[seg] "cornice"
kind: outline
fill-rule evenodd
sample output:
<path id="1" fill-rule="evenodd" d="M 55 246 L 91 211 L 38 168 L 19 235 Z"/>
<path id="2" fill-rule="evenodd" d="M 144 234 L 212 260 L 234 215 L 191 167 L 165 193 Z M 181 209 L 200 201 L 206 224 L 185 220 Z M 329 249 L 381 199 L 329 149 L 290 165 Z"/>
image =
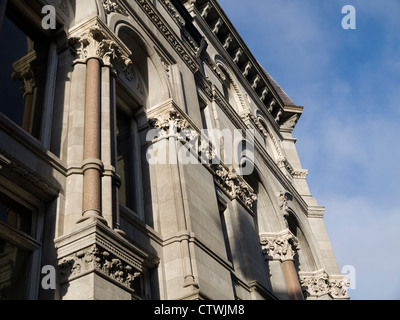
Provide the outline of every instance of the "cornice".
<path id="1" fill-rule="evenodd" d="M 291 120 L 290 125 L 296 124 L 303 108 L 294 105 L 288 105 L 281 98 L 275 87 L 262 67 L 254 57 L 251 52 L 217 2 L 213 0 L 209 0 L 205 9 L 200 13 L 196 6 L 192 5 L 189 9 L 192 8 L 197 21 L 207 35 L 207 37 L 224 57 L 228 57 L 227 61 L 229 61 L 231 68 L 235 69 L 237 74 L 241 77 L 243 84 L 251 95 L 256 104 L 263 110 L 269 111 L 269 107 L 264 102 L 270 103 L 267 101 L 263 101 L 269 91 L 272 95 L 274 100 L 278 102 L 280 110 L 273 109 L 276 114 L 273 117 L 269 115 L 276 124 L 278 132 L 283 125 L 283 131 L 292 131 L 295 126 L 287 128 L 286 122 L 289 118 Z M 217 30 L 206 22 L 205 18 L 212 7 L 217 12 L 219 25 Z M 221 41 L 216 34 L 219 29 L 223 24 L 228 30 L 228 37 Z M 227 49 L 233 40 L 240 46 L 232 58 Z M 240 56 L 245 56 L 248 61 L 244 71 L 239 69 L 238 62 Z M 247 78 L 250 68 L 254 68 L 256 72 L 255 76 L 251 79 Z M 260 94 L 256 92 L 257 87 L 263 89 Z M 292 115 L 296 115 L 296 121 L 292 121 Z M 296 111 L 291 107 L 297 107 Z M 257 85 L 262 83 L 262 86 Z M 265 112 L 268 114 L 271 112 Z M 207 14 L 204 13 L 206 10 Z"/>
<path id="2" fill-rule="evenodd" d="M 154 6 L 152 2 L 148 0 L 135 0 L 149 18 L 157 28 L 160 32 L 182 59 L 193 73 L 196 73 L 200 68 L 197 62 L 190 51 L 186 49 L 182 41 L 177 37 L 168 24 Z"/>

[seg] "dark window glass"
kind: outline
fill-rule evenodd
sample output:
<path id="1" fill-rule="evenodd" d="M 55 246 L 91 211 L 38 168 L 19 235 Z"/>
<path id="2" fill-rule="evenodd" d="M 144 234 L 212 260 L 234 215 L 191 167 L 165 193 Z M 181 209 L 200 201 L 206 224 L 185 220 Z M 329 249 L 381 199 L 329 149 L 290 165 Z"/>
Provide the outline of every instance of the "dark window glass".
<path id="1" fill-rule="evenodd" d="M 0 193 L 0 221 L 1 221 L 13 228 L 24 232 L 29 235 L 31 235 L 32 219 L 32 215 L 31 211 L 14 200 L 4 194 Z"/>
<path id="2" fill-rule="evenodd" d="M 25 20 L 21 19 L 12 12 L 7 11 L 11 18 L 5 17 L 4 21 L 0 34 L 0 94 L 2 98 L 0 102 L 0 112 L 7 116 L 11 120 L 35 137 L 39 139 L 42 119 L 43 108 L 47 71 L 49 41 L 27 24 Z"/>
<path id="3" fill-rule="evenodd" d="M 30 257 L 30 252 L 19 247 L 5 240 L 0 237 L 0 300 L 17 300 L 26 298 L 27 280 L 27 274 Z"/>
<path id="4" fill-rule="evenodd" d="M 131 135 L 131 127 L 130 123 L 131 119 L 126 115 L 123 112 L 117 111 L 117 173 L 121 179 L 121 185 L 119 189 L 119 201 L 128 208 L 135 211 L 136 210 L 135 191 L 133 182 L 134 176 L 133 149 L 133 145 Z"/>

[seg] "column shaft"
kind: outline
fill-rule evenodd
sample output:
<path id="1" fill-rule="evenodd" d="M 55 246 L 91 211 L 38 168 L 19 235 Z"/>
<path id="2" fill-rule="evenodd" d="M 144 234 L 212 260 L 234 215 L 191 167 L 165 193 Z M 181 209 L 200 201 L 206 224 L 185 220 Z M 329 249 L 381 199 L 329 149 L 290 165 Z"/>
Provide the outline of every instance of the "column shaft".
<path id="1" fill-rule="evenodd" d="M 100 114 L 101 92 L 101 65 L 99 60 L 94 58 L 87 61 L 86 97 L 85 112 L 84 147 L 84 157 L 83 200 L 83 217 L 79 222 L 89 219 L 97 219 L 104 223 L 107 223 L 101 214 L 101 177 L 102 171 L 100 147 L 100 132 L 101 128 L 100 124 L 101 118 Z"/>
<path id="2" fill-rule="evenodd" d="M 286 282 L 288 290 L 288 293 L 291 300 L 304 300 L 304 298 L 298 278 L 294 263 L 292 260 L 282 261 L 282 268 Z"/>

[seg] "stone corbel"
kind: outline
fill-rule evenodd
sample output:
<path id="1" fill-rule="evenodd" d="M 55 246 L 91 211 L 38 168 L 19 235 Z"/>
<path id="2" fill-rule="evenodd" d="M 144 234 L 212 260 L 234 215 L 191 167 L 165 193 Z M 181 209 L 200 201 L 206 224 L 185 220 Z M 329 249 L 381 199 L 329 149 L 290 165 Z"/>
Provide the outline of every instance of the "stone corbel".
<path id="1" fill-rule="evenodd" d="M 261 80 L 261 79 L 260 75 L 256 75 L 252 81 L 251 87 L 255 90 L 257 89 L 258 85 L 258 84 Z"/>
<path id="2" fill-rule="evenodd" d="M 264 101 L 266 97 L 269 92 L 269 90 L 266 86 L 261 93 L 260 98 L 261 101 Z"/>
<path id="3" fill-rule="evenodd" d="M 243 54 L 243 52 L 241 48 L 238 48 L 233 58 L 233 62 L 237 64 L 239 62 L 240 58 Z"/>
<path id="4" fill-rule="evenodd" d="M 218 18 L 214 25 L 212 29 L 212 32 L 216 35 L 217 35 L 220 29 L 223 24 L 223 20 L 220 18 Z"/>
<path id="5" fill-rule="evenodd" d="M 212 9 L 212 4 L 209 2 L 208 2 L 201 11 L 201 17 L 204 19 L 206 19 L 210 10 Z"/>
<path id="6" fill-rule="evenodd" d="M 224 43 L 223 46 L 225 50 L 228 50 L 231 42 L 233 41 L 233 39 L 230 33 L 226 38 Z"/>
<path id="7" fill-rule="evenodd" d="M 278 233 L 263 233 L 259 235 L 261 245 L 265 260 L 275 260 L 283 262 L 288 261 L 293 261 L 295 255 L 300 248 L 297 238 L 296 238 L 288 229 Z"/>
<path id="8" fill-rule="evenodd" d="M 252 65 L 250 61 L 248 61 L 245 66 L 244 70 L 243 71 L 243 76 L 246 77 L 248 76 L 249 72 L 252 67 Z"/>
<path id="9" fill-rule="evenodd" d="M 346 300 L 349 299 L 347 289 L 350 285 L 346 275 L 329 275 L 326 271 L 321 269 L 317 271 L 311 272 L 300 272 L 299 275 L 301 286 L 305 297 L 315 299 L 325 295 L 329 295 L 333 299 L 342 299 Z"/>

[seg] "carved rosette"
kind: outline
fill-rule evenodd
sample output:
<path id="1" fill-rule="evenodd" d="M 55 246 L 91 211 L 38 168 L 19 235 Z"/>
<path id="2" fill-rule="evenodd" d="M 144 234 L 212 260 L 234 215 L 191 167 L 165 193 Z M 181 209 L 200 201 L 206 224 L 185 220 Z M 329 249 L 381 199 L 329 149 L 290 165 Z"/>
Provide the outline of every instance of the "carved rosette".
<path id="1" fill-rule="evenodd" d="M 98 21 L 90 26 L 85 29 L 87 30 L 77 34 L 73 34 L 69 39 L 68 43 L 72 51 L 76 57 L 75 63 L 84 63 L 89 59 L 95 58 L 101 61 L 104 66 L 109 66 L 115 74 L 123 74 L 131 82 L 135 77 L 133 64 L 130 58 L 131 53 L 127 48 L 122 49 L 122 46 L 117 39 L 110 34 Z"/>
<path id="2" fill-rule="evenodd" d="M 133 283 L 135 279 L 141 275 L 141 274 L 136 268 L 114 254 L 102 248 L 96 244 L 95 244 L 90 247 L 63 258 L 59 261 L 58 267 L 61 283 L 65 283 L 67 282 L 88 274 L 92 272 L 96 272 L 107 278 L 114 280 L 119 284 L 133 291 Z"/>
<path id="3" fill-rule="evenodd" d="M 329 275 L 325 270 L 320 270 L 313 272 L 299 272 L 300 281 L 305 297 L 316 298 L 320 297 L 324 295 L 328 295 L 335 299 L 349 299 L 347 288 L 350 284 L 348 280 L 345 275 Z"/>
<path id="4" fill-rule="evenodd" d="M 300 248 L 297 238 L 288 230 L 285 230 L 279 233 L 268 233 L 260 234 L 260 242 L 264 256 L 265 260 L 278 260 L 282 262 L 287 261 L 292 261 L 295 255 Z"/>

